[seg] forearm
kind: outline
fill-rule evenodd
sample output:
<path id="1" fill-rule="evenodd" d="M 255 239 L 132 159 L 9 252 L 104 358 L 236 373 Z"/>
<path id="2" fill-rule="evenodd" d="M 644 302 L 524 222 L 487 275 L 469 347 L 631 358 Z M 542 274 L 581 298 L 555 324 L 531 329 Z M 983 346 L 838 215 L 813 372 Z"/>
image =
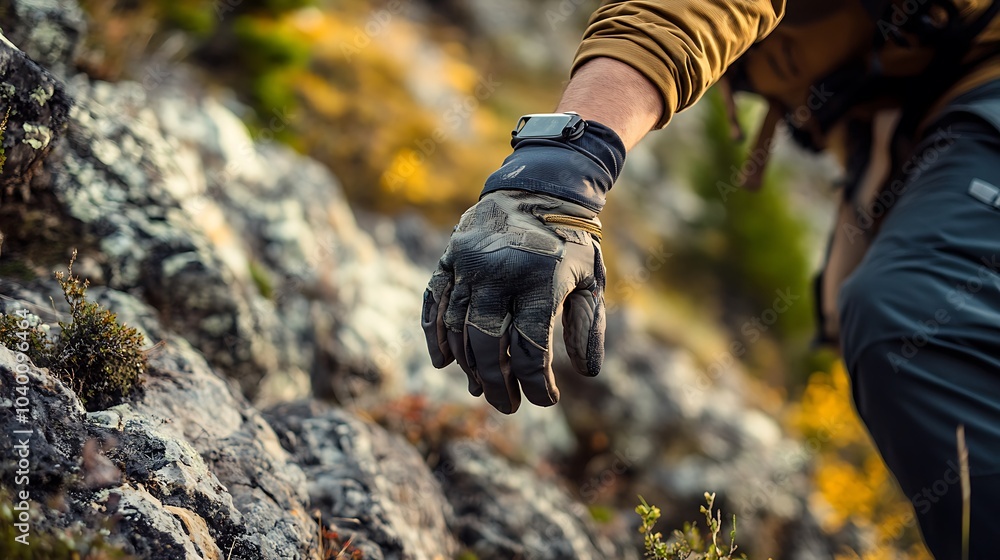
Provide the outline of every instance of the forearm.
<path id="1" fill-rule="evenodd" d="M 600 122 L 615 131 L 629 150 L 637 144 L 660 120 L 663 110 L 663 102 L 659 90 L 642 74 L 625 63 L 609 58 L 596 58 L 589 61 L 577 70 L 564 93 L 556 111 L 572 111 L 580 114 L 584 119 Z"/>
<path id="2" fill-rule="evenodd" d="M 765 37 L 777 24 L 783 15 L 786 0 L 606 0 L 594 13 L 576 55 L 573 72 L 574 78 L 593 62 L 602 59 L 613 59 L 627 65 L 643 76 L 656 88 L 663 106 L 654 128 L 665 127 L 674 114 L 694 104 L 725 72 L 727 68 L 755 42 Z M 623 103 L 613 89 L 611 105 Z"/>

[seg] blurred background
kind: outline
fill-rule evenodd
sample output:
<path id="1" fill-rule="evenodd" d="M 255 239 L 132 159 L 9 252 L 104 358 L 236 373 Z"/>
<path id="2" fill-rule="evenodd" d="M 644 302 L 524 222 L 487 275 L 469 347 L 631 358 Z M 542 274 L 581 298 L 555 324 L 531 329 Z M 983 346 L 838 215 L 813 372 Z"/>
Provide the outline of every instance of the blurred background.
<path id="1" fill-rule="evenodd" d="M 461 212 L 475 202 L 483 182 L 509 152 L 510 130 L 520 114 L 553 110 L 567 79 L 572 55 L 597 0 L 80 0 L 90 22 L 75 65 L 95 81 L 139 83 L 149 98 L 184 95 L 213 99 L 240 118 L 256 143 L 284 145 L 323 164 L 336 177 L 359 227 L 371 240 L 367 258 L 381 261 L 384 274 L 406 277 L 391 295 L 376 292 L 363 298 L 398 300 L 411 314 L 385 315 L 375 303 L 337 320 L 354 333 L 342 336 L 325 371 L 266 376 L 254 397 L 261 404 L 303 393 L 303 374 L 316 391 L 407 436 L 433 468 L 443 440 L 476 433 L 507 458 L 560 481 L 603 532 L 641 544 L 634 508 L 640 495 L 664 509 L 663 532 L 696 518 L 703 491 L 718 492 L 722 509 L 740 519 L 737 539 L 752 558 L 926 558 L 910 510 L 874 450 L 850 403 L 847 375 L 833 353 L 812 348 L 814 317 L 811 285 L 831 226 L 838 171 L 831 161 L 780 142 L 760 193 L 731 192 L 749 148 L 731 139 L 721 96 L 715 91 L 635 149 L 603 215 L 608 276 L 609 356 L 602 376 L 592 381 L 560 374 L 563 402 L 551 409 L 524 409 L 512 418 L 497 417 L 465 392 L 465 377 L 455 366 L 442 372 L 429 368 L 416 318 L 420 291 Z M 250 259 L 249 277 L 263 298 L 280 308 L 291 281 L 268 258 Z M 764 111 L 757 99 L 738 98 L 741 122 L 752 138 Z M 207 189 L 225 191 L 233 170 L 223 168 L 208 180 Z M 375 338 L 367 337 L 364 324 L 390 321 Z M 342 266 L 336 260 L 300 266 Z M 268 203 L 282 205 L 280 192 Z"/>

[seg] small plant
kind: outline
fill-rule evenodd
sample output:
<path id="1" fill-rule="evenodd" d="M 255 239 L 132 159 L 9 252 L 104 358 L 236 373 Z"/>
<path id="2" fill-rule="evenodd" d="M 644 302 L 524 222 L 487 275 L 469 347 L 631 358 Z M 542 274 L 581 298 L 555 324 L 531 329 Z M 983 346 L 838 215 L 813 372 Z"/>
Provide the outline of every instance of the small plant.
<path id="1" fill-rule="evenodd" d="M 341 535 L 332 527 L 324 523 L 322 518 L 322 514 L 318 509 L 312 513 L 316 519 L 319 530 L 319 558 L 323 560 L 364 560 L 364 556 L 361 550 L 354 547 L 353 544 L 354 536 L 345 538 Z"/>
<path id="2" fill-rule="evenodd" d="M 36 366 L 49 368 L 51 372 L 72 388 L 89 411 L 102 410 L 120 403 L 141 383 L 141 377 L 145 370 L 146 354 L 142 347 L 145 339 L 137 329 L 117 323 L 117 315 L 86 299 L 86 293 L 89 283 L 72 274 L 72 268 L 76 255 L 75 250 L 67 273 L 57 272 L 56 278 L 70 307 L 71 321 L 59 323 L 61 334 L 53 341 L 41 323 L 14 315 L 0 315 L 0 344 L 25 352 Z"/>
<path id="3" fill-rule="evenodd" d="M 7 159 L 3 144 L 5 140 L 5 135 L 8 123 L 11 107 L 9 103 L 5 113 L 5 114 L 0 125 L 0 173 L 2 173 Z"/>
<path id="4" fill-rule="evenodd" d="M 249 272 L 252 280 L 257 288 L 260 295 L 266 299 L 273 299 L 275 294 L 274 284 L 268 271 L 265 266 L 255 261 L 251 260 L 249 264 Z"/>
<path id="5" fill-rule="evenodd" d="M 642 520 L 638 531 L 644 536 L 645 557 L 657 560 L 725 560 L 746 559 L 745 555 L 734 556 L 737 548 L 735 541 L 736 531 L 736 517 L 733 515 L 733 525 L 729 535 L 728 545 L 719 537 L 722 530 L 722 513 L 713 509 L 716 495 L 705 492 L 706 505 L 699 509 L 705 517 L 708 530 L 708 538 L 703 536 L 696 523 L 686 523 L 683 530 L 675 530 L 669 542 L 664 542 L 662 533 L 654 531 L 654 527 L 662 514 L 657 506 L 651 506 L 640 496 L 640 504 L 635 510 Z"/>
<path id="6" fill-rule="evenodd" d="M 109 529 L 105 527 L 94 531 L 79 527 L 68 529 L 36 529 L 28 534 L 27 546 L 23 542 L 24 535 L 15 526 L 18 512 L 14 511 L 12 493 L 4 488 L 0 487 L 0 558 L 7 560 L 127 560 L 133 558 L 125 553 L 108 539 Z"/>
<path id="7" fill-rule="evenodd" d="M 49 337 L 46 326 L 37 316 L 25 311 L 20 311 L 15 313 L 0 315 L 0 343 L 12 350 L 22 351 L 38 367 L 49 367 L 51 363 L 53 350 L 53 343 Z"/>

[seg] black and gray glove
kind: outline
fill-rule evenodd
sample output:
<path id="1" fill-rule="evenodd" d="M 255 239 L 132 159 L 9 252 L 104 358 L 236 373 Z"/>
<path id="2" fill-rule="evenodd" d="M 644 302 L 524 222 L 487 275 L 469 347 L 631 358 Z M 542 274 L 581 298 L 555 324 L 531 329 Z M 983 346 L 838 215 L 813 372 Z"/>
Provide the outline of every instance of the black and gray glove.
<path id="1" fill-rule="evenodd" d="M 515 142 L 515 150 L 502 167 L 489 178 L 480 201 L 462 216 L 424 296 L 422 323 L 433 364 L 440 369 L 456 360 L 468 376 L 470 394 L 485 395 L 488 402 L 507 415 L 517 410 L 523 392 L 530 402 L 543 407 L 556 404 L 560 395 L 553 376 L 551 342 L 556 314 L 562 309 L 565 342 L 573 369 L 586 376 L 598 375 L 603 361 L 605 318 L 604 305 L 605 271 L 600 248 L 601 226 L 597 216 L 624 162 L 625 148 L 614 131 L 591 121 L 582 137 L 572 140 L 531 139 Z"/>

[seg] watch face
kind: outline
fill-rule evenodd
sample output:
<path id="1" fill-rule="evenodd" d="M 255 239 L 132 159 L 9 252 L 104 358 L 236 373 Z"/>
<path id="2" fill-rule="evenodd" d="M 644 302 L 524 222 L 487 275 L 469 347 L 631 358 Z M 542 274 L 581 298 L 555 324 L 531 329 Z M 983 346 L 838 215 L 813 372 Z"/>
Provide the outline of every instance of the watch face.
<path id="1" fill-rule="evenodd" d="M 573 119 L 573 115 L 547 115 L 528 118 L 524 125 L 517 132 L 517 138 L 557 138 L 562 136 L 563 131 L 570 123 Z"/>

